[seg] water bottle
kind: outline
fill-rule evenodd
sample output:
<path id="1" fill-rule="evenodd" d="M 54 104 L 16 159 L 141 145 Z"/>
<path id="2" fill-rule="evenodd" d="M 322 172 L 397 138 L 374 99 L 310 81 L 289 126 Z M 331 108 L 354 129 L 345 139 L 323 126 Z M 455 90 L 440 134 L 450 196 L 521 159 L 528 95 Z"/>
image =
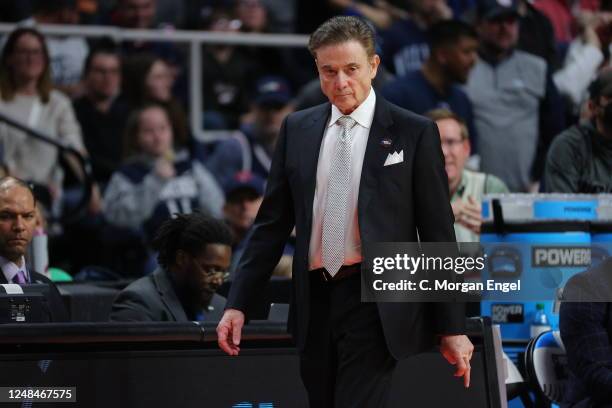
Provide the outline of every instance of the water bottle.
<path id="1" fill-rule="evenodd" d="M 534 338 L 541 333 L 551 330 L 551 327 L 549 323 L 549 320 L 544 310 L 544 304 L 538 303 L 536 306 L 536 312 L 533 320 L 530 326 L 530 337 Z"/>

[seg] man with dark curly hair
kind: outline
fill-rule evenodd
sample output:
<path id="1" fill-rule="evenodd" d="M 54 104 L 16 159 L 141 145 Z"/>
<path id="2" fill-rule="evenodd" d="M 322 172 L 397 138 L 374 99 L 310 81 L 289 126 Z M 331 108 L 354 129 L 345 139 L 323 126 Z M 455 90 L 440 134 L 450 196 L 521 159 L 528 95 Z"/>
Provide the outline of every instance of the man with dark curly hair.
<path id="1" fill-rule="evenodd" d="M 212 311 L 211 306 L 220 311 L 222 307 L 213 306 L 221 302 L 215 292 L 225 279 L 230 263 L 232 238 L 231 233 L 223 222 L 199 213 L 193 213 L 186 215 L 180 214 L 164 223 L 159 229 L 152 243 L 153 247 L 158 253 L 158 262 L 160 266 L 155 272 L 132 283 L 121 292 L 114 301 L 110 318 L 113 321 L 186 321 L 201 320 L 207 317 L 207 313 Z"/>

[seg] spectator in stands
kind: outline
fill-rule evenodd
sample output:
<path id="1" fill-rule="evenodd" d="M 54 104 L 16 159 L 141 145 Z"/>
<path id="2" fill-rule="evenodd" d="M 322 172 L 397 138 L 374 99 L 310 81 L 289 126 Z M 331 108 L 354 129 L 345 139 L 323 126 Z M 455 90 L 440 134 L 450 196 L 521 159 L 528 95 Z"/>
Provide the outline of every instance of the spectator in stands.
<path id="1" fill-rule="evenodd" d="M 291 95 L 287 81 L 281 77 L 264 77 L 256 83 L 256 94 L 253 104 L 253 123 L 242 126 L 240 131 L 232 133 L 228 139 L 222 141 L 216 147 L 206 162 L 207 166 L 221 184 L 227 183 L 238 171 L 249 171 L 264 179 L 267 178 L 270 168 L 272 154 L 284 117 L 292 111 Z"/>
<path id="2" fill-rule="evenodd" d="M 553 25 L 556 42 L 561 45 L 570 43 L 574 37 L 573 28 L 574 30 L 574 17 L 571 10 L 573 1 L 569 0 L 535 0 L 533 3 L 535 7 L 547 16 Z"/>
<path id="3" fill-rule="evenodd" d="M 54 86 L 71 97 L 79 96 L 82 92 L 81 78 L 84 62 L 88 53 L 88 44 L 84 37 L 72 35 L 68 36 L 46 36 L 46 41 L 49 53 L 52 79 Z M 80 23 L 80 18 L 76 0 L 36 0 L 34 4 L 34 15 L 21 23 L 27 26 L 33 26 L 39 24 L 51 24 L 76 25 Z"/>
<path id="4" fill-rule="evenodd" d="M 157 1 L 155 0 L 117 0 L 113 11 L 110 17 L 112 23 L 121 27 L 139 29 L 146 29 L 153 28 L 155 20 Z"/>
<path id="5" fill-rule="evenodd" d="M 121 57 L 113 43 L 109 40 L 98 44 L 89 54 L 85 62 L 84 75 L 83 73 L 85 94 L 74 102 L 74 110 L 81 127 L 86 148 L 92 155 L 91 159 L 94 179 L 103 187 L 107 184 L 112 174 L 120 164 L 122 156 L 123 136 L 128 113 L 128 106 L 119 96 L 121 85 Z"/>
<path id="6" fill-rule="evenodd" d="M 161 59 L 167 64 L 175 80 L 173 93 L 184 103 L 187 99 L 187 79 L 183 68 L 185 65 L 185 58 L 181 50 L 173 42 L 136 40 L 137 41 L 122 41 L 121 46 L 122 52 L 125 56 L 143 53 L 148 54 L 152 54 Z M 155 19 L 157 7 L 157 0 L 117 0 L 114 8 L 111 13 L 109 20 L 110 24 L 129 29 L 153 29 L 158 28 L 155 24 Z"/>
<path id="7" fill-rule="evenodd" d="M 0 268 L 2 272 L 0 276 L 0 284 L 12 283 L 23 285 L 30 283 L 42 283 L 50 285 L 49 309 L 51 321 L 67 321 L 68 317 L 57 289 L 48 278 L 39 271 L 28 270 L 26 265 L 25 256 L 33 237 L 34 231 L 37 225 L 36 202 L 33 192 L 28 184 L 18 179 L 11 177 L 2 177 L 0 181 Z"/>
<path id="8" fill-rule="evenodd" d="M 542 58 L 547 62 L 549 69 L 553 72 L 559 68 L 560 62 L 558 48 L 555 40 L 553 27 L 547 16 L 533 6 L 532 2 L 528 0 L 518 0 L 517 5 L 517 10 L 519 14 L 519 37 L 517 49 L 536 55 Z"/>
<path id="9" fill-rule="evenodd" d="M 465 164 L 470 154 L 470 145 L 468 131 L 466 124 L 459 116 L 446 109 L 438 109 L 427 113 L 426 116 L 435 121 L 439 130 L 442 148 L 445 160 L 445 168 L 448 178 L 451 203 L 455 220 L 454 226 L 457 242 L 478 242 L 482 223 L 481 206 L 483 195 L 493 193 L 505 193 L 509 191 L 505 184 L 495 176 L 466 169 Z"/>
<path id="10" fill-rule="evenodd" d="M 175 218 L 166 221 L 159 229 L 153 242 L 153 247 L 158 253 L 158 262 L 160 266 L 155 272 L 132 283 L 120 293 L 114 301 L 110 317 L 111 321 L 177 321 L 182 322 L 211 319 L 211 312 L 222 311 L 225 303 L 224 299 L 215 293 L 227 275 L 230 262 L 232 241 L 230 232 L 223 222 L 197 213 L 186 215 L 179 215 Z"/>
<path id="11" fill-rule="evenodd" d="M 226 199 L 223 209 L 224 217 L 226 223 L 232 231 L 233 238 L 232 251 L 232 261 L 230 269 L 230 280 L 244 249 L 244 248 L 256 216 L 262 201 L 264 193 L 265 180 L 255 174 L 246 171 L 242 171 L 237 173 L 223 185 Z"/>
<path id="12" fill-rule="evenodd" d="M 343 15 L 354 15 L 364 18 L 373 24 L 378 29 L 387 29 L 393 23 L 393 16 L 386 7 L 381 7 L 380 2 L 387 6 L 387 2 L 358 1 L 346 0 L 329 0 L 330 4 L 338 9 Z"/>
<path id="13" fill-rule="evenodd" d="M 429 48 L 426 34 L 429 28 L 435 23 L 452 17 L 452 11 L 444 0 L 409 0 L 411 11 L 411 17 L 397 21 L 386 30 L 381 30 L 380 34 L 382 42 L 383 61 L 387 61 L 387 68 L 399 76 L 420 68 L 429 55 Z"/>
<path id="14" fill-rule="evenodd" d="M 170 119 L 163 106 L 150 104 L 135 111 L 129 117 L 125 135 L 127 160 L 112 177 L 105 192 L 104 201 L 105 215 L 111 224 L 142 232 L 150 239 L 161 223 L 177 213 L 189 213 L 198 209 L 210 214 L 217 218 L 221 218 L 224 199 L 222 191 L 214 178 L 199 161 L 193 159 L 185 149 L 175 151 L 173 147 L 173 133 Z"/>
<path id="15" fill-rule="evenodd" d="M 172 90 L 174 79 L 169 65 L 162 59 L 151 54 L 142 53 L 124 59 L 122 89 L 123 96 L 129 105 L 130 109 L 135 109 L 152 102 L 163 105 L 170 115 L 173 128 L 174 142 L 177 147 L 186 146 L 189 142 L 189 132 L 186 115 L 179 101 L 173 97 Z"/>
<path id="16" fill-rule="evenodd" d="M 257 78 L 263 73 L 259 61 L 253 60 L 245 51 L 230 45 L 207 45 L 203 51 L 203 66 L 205 67 L 202 80 L 204 105 L 205 109 L 204 116 L 204 127 L 212 129 L 235 129 L 239 127 L 241 116 L 249 110 L 248 92 Z M 203 28 L 210 31 L 226 33 L 232 33 L 239 32 L 242 24 L 236 17 L 233 10 L 220 7 L 215 9 L 209 19 L 203 23 Z"/>
<path id="17" fill-rule="evenodd" d="M 50 71 L 49 56 L 44 37 L 36 30 L 29 28 L 19 28 L 11 33 L 2 51 L 0 62 L 0 110 L 33 128 L 42 131 L 57 141 L 74 148 L 86 155 L 81 135 L 81 130 L 69 99 L 62 93 L 53 89 Z M 51 198 L 43 203 L 48 207 L 54 199 L 59 198 L 62 186 L 63 172 L 59 164 L 58 150 L 54 147 L 33 139 L 22 132 L 3 124 L 0 128 L 0 140 L 3 151 L 2 160 L 11 174 L 25 180 L 32 182 L 45 189 Z M 96 195 L 89 209 L 95 211 L 100 202 Z"/>
<path id="18" fill-rule="evenodd" d="M 254 221 L 262 201 L 264 193 L 265 180 L 252 172 L 242 171 L 236 174 L 224 184 L 224 189 L 226 200 L 223 209 L 224 217 L 234 236 L 234 255 L 244 245 L 244 241 Z"/>
<path id="19" fill-rule="evenodd" d="M 553 141 L 547 157 L 544 175 L 544 190 L 548 192 L 573 193 L 612 193 L 612 103 L 612 70 L 607 70 L 600 74 L 590 87 L 590 95 L 589 106 L 593 116 L 591 120 L 577 124 L 564 131 Z"/>
<path id="20" fill-rule="evenodd" d="M 542 171 L 543 159 L 551 140 L 563 127 L 564 118 L 558 94 L 544 60 L 538 57 L 515 49 L 518 38 L 518 14 L 515 1 L 503 6 L 495 0 L 483 0 L 478 9 L 478 22 L 477 27 L 481 41 L 480 58 L 471 72 L 467 86 L 467 92 L 472 102 L 476 129 L 478 133 L 478 149 L 481 159 L 480 169 L 484 172 L 494 174 L 503 180 L 512 191 L 536 190 Z"/>
<path id="21" fill-rule="evenodd" d="M 569 375 L 563 391 L 562 408 L 610 407 L 612 403 L 612 342 L 610 336 L 612 325 L 610 318 L 610 310 L 612 306 L 612 286 L 610 280 L 610 271 L 612 267 L 612 258 L 607 258 L 598 265 L 588 270 L 575 275 L 568 281 L 563 290 L 563 301 L 560 308 L 559 317 L 560 334 L 566 352 Z"/>
<path id="22" fill-rule="evenodd" d="M 382 91 L 383 96 L 393 103 L 419 114 L 423 114 L 437 108 L 445 108 L 457 113 L 467 124 L 472 138 L 472 146 L 476 147 L 474 141 L 476 134 L 473 123 L 472 105 L 464 91 L 458 85 L 466 83 L 470 72 L 477 59 L 478 36 L 475 30 L 467 24 L 456 20 L 450 20 L 437 23 L 431 27 L 428 33 L 430 54 L 421 68 L 414 70 L 387 83 Z"/>
<path id="23" fill-rule="evenodd" d="M 606 55 L 609 54 L 610 37 L 606 35 L 599 35 L 599 31 L 603 28 L 607 28 L 609 15 L 605 17 L 594 15 L 591 19 L 580 19 L 580 34 L 570 43 L 566 53 L 563 67 L 555 73 L 553 79 L 560 92 L 570 104 L 573 116 L 579 116 L 583 104 L 588 98 L 588 86 L 596 77 L 598 71 L 604 62 Z"/>
<path id="24" fill-rule="evenodd" d="M 233 233 L 232 258 L 229 280 L 232 280 L 241 257 L 252 232 L 251 228 L 263 199 L 265 180 L 253 173 L 243 171 L 235 174 L 224 186 L 226 197 L 226 202 L 223 209 L 225 221 Z M 288 242 L 285 246 L 282 257 L 271 275 L 275 276 L 292 277 L 292 265 L 294 246 L 292 242 Z"/>

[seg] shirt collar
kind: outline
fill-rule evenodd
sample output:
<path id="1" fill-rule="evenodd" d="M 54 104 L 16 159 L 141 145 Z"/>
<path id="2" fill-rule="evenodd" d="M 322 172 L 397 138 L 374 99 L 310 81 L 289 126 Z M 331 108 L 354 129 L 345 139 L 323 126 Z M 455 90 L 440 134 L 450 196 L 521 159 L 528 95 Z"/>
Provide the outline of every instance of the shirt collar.
<path id="1" fill-rule="evenodd" d="M 376 102 L 376 96 L 372 86 L 367 97 L 349 116 L 353 118 L 358 124 L 367 129 L 371 127 L 373 119 Z M 340 117 L 345 115 L 332 103 L 331 119 L 328 127 L 334 125 Z"/>
<path id="2" fill-rule="evenodd" d="M 27 281 L 29 275 L 26 268 L 25 261 L 24 257 L 22 256 L 23 267 L 20 268 L 18 265 L 1 256 L 0 257 L 0 267 L 8 283 L 12 283 L 14 278 L 20 270 L 23 270 Z"/>
<path id="3" fill-rule="evenodd" d="M 466 183 L 466 178 L 467 178 L 465 169 L 463 169 L 461 175 L 461 179 L 458 185 L 456 190 L 451 198 L 451 201 L 455 201 L 457 199 L 462 198 L 463 195 L 467 186 Z"/>

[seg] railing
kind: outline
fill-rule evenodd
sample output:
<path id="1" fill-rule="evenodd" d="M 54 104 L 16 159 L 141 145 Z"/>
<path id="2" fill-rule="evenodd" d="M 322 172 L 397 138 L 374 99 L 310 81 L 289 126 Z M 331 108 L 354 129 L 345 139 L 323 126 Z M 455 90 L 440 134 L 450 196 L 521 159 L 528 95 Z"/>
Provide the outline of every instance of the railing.
<path id="1" fill-rule="evenodd" d="M 210 139 L 204 133 L 202 127 L 202 117 L 204 105 L 202 93 L 202 44 L 223 44 L 241 46 L 285 47 L 306 47 L 308 37 L 304 35 L 284 34 L 264 34 L 230 33 L 179 30 L 169 29 L 154 30 L 126 29 L 110 26 L 41 25 L 36 28 L 46 35 L 63 36 L 75 36 L 95 38 L 104 37 L 109 37 L 118 42 L 139 40 L 158 41 L 189 45 L 188 59 L 189 63 L 189 98 L 190 124 L 194 137 L 200 140 Z M 18 26 L 13 24 L 0 23 L 0 34 L 7 34 Z"/>

